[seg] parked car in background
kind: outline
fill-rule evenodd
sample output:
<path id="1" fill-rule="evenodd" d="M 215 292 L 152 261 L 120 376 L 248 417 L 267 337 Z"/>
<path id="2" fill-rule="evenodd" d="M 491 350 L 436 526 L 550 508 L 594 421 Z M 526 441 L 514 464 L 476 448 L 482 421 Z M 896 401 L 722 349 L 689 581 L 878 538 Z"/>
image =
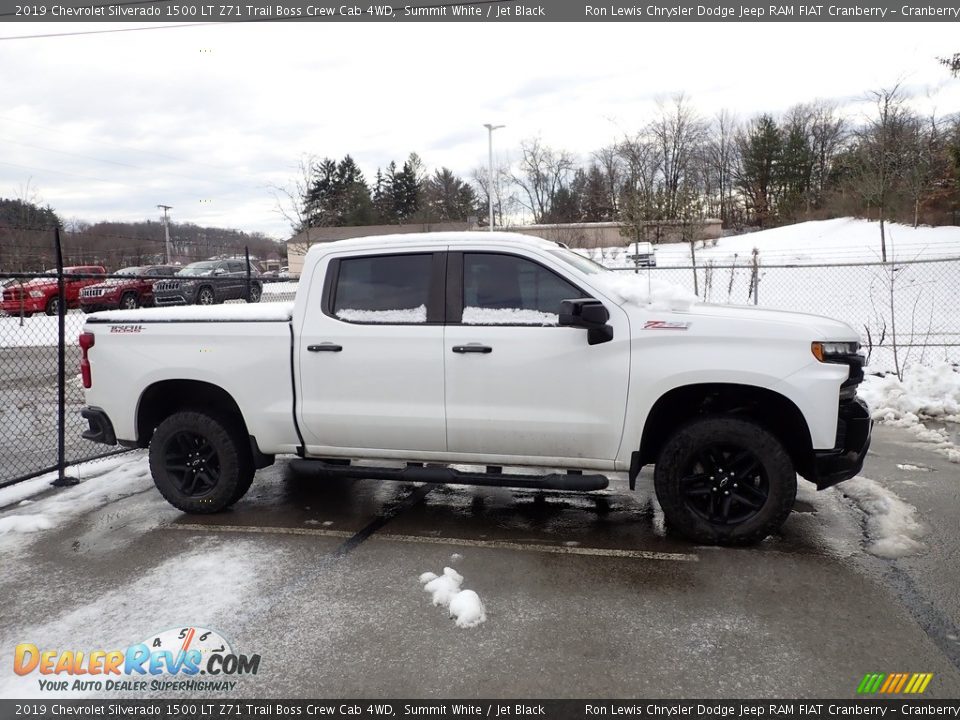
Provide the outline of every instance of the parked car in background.
<path id="1" fill-rule="evenodd" d="M 58 311 L 58 283 L 55 270 L 49 270 L 42 276 L 25 282 L 21 285 L 17 283 L 4 289 L 1 307 L 6 314 L 16 316 L 22 314 L 27 318 L 35 313 L 44 312 L 48 315 L 55 315 Z M 102 281 L 102 277 L 92 277 L 74 278 L 69 275 L 102 276 L 106 274 L 103 266 L 72 266 L 64 268 L 65 280 L 64 284 L 65 298 L 68 309 L 79 307 L 79 295 L 83 288 Z"/>
<path id="2" fill-rule="evenodd" d="M 629 246 L 633 253 L 629 254 L 628 258 L 634 262 L 639 267 L 655 267 L 657 265 L 654 246 L 649 242 L 634 242 Z"/>
<path id="3" fill-rule="evenodd" d="M 247 299 L 247 268 L 244 259 L 224 259 L 195 262 L 181 269 L 173 278 L 160 280 L 154 283 L 154 304 L 158 306 L 169 305 L 211 305 L 233 299 Z M 248 302 L 259 302 L 262 292 L 262 286 L 259 272 L 251 263 L 250 272 L 251 279 Z"/>
<path id="4" fill-rule="evenodd" d="M 138 307 L 153 305 L 153 286 L 155 281 L 147 278 L 173 277 L 180 268 L 176 266 L 166 265 L 129 267 L 117 271 L 116 275 L 129 276 L 133 277 L 114 277 L 82 289 L 80 293 L 80 307 L 85 312 L 114 309 L 134 309 Z"/>

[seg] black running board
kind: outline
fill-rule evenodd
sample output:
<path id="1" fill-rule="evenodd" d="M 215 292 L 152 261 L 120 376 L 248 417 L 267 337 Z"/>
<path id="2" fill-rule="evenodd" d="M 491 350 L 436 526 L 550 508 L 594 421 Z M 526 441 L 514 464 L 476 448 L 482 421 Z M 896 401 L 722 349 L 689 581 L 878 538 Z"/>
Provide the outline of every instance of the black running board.
<path id="1" fill-rule="evenodd" d="M 543 475 L 507 474 L 497 472 L 479 473 L 465 472 L 442 466 L 427 466 L 412 464 L 399 468 L 373 467 L 336 464 L 322 460 L 297 458 L 288 463 L 293 472 L 302 475 L 328 475 L 345 478 L 366 479 L 444 484 L 486 486 L 577 491 L 585 492 L 606 489 L 609 484 L 608 478 L 602 475 L 567 474 L 555 473 Z"/>

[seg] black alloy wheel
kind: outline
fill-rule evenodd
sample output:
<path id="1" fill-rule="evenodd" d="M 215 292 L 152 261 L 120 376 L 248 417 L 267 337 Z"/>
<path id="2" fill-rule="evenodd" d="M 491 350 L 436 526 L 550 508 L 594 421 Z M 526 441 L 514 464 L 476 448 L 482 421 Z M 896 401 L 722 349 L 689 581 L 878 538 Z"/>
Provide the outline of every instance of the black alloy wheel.
<path id="1" fill-rule="evenodd" d="M 219 455 L 215 447 L 202 435 L 186 431 L 180 431 L 171 436 L 166 442 L 163 453 L 164 465 L 172 483 L 185 497 L 201 497 L 212 491 L 220 481 L 221 471 Z"/>
<path id="2" fill-rule="evenodd" d="M 682 472 L 680 479 L 680 491 L 686 507 L 693 513 L 712 524 L 723 525 L 733 525 L 745 522 L 755 516 L 769 500 L 769 482 L 760 460 L 750 450 L 730 444 L 717 443 L 703 447 Z"/>

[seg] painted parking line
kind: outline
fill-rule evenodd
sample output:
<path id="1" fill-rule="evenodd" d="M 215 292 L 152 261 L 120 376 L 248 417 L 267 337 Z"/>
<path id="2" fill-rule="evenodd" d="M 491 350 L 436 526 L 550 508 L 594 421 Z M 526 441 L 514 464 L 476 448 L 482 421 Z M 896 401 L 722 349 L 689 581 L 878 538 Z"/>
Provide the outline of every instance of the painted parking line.
<path id="1" fill-rule="evenodd" d="M 367 540 L 394 542 L 512 550 L 556 554 L 579 555 L 679 562 L 697 562 L 700 558 L 695 554 L 571 546 L 561 546 L 494 540 L 480 540 L 461 538 L 404 535 L 385 533 L 374 533 Z M 279 527 L 191 524 L 162 525 L 163 529 L 200 532 L 229 532 L 259 534 L 277 534 L 341 538 L 355 537 L 353 532 L 319 528 Z"/>

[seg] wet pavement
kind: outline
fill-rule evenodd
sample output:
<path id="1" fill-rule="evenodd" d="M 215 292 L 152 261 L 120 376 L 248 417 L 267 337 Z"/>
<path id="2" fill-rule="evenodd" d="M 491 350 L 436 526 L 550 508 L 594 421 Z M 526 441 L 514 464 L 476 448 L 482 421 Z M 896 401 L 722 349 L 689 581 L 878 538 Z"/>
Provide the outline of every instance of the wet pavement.
<path id="1" fill-rule="evenodd" d="M 24 641 L 51 648 L 121 648 L 175 627 L 213 629 L 229 640 L 234 651 L 262 656 L 257 675 L 231 676 L 234 689 L 181 695 L 243 697 L 851 697 L 867 672 L 933 672 L 926 697 L 960 696 L 957 516 L 960 466 L 910 439 L 905 432 L 880 427 L 864 473 L 916 506 L 928 529 L 924 552 L 894 561 L 872 557 L 863 551 L 863 515 L 837 491 L 817 493 L 804 482 L 796 510 L 780 535 L 748 550 L 694 546 L 671 535 L 652 496 L 652 476 L 645 470 L 632 494 L 623 476 L 614 477 L 608 490 L 590 495 L 296 477 L 283 461 L 259 474 L 248 496 L 227 514 L 188 517 L 168 506 L 148 483 L 53 530 L 6 545 L 0 565 L 3 622 L 0 626 L 0 696 L 42 695 L 35 677 L 17 678 L 10 671 L 13 645 Z M 476 628 L 461 629 L 423 592 L 418 576 L 454 567 L 486 605 L 487 621 Z M 909 463 L 929 470 L 903 471 L 896 466 Z"/>

